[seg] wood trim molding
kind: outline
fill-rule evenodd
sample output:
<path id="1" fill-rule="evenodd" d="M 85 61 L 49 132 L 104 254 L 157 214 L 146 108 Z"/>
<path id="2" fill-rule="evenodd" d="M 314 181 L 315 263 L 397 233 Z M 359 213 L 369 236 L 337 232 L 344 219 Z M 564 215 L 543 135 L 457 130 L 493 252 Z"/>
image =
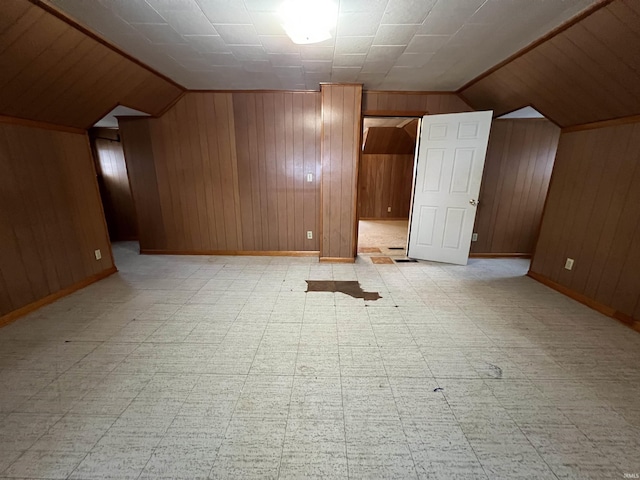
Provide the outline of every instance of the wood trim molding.
<path id="1" fill-rule="evenodd" d="M 367 93 L 376 94 L 391 94 L 414 95 L 458 95 L 458 93 L 454 91 L 410 91 L 388 90 L 370 90 L 364 89 L 362 94 L 369 94 Z"/>
<path id="2" fill-rule="evenodd" d="M 140 254 L 157 255 L 198 255 L 221 256 L 281 256 L 304 257 L 318 257 L 320 252 L 318 251 L 266 251 L 244 250 L 187 250 L 183 251 L 171 250 L 141 249 Z"/>
<path id="3" fill-rule="evenodd" d="M 163 116 L 164 115 L 176 105 L 180 100 L 184 98 L 186 94 L 191 92 L 193 91 L 187 90 L 183 90 L 178 96 L 156 115 L 151 117 L 152 118 L 158 118 Z"/>
<path id="4" fill-rule="evenodd" d="M 595 129 L 619 126 L 629 124 L 636 123 L 640 122 L 640 115 L 634 115 L 630 116 L 607 120 L 572 126 L 562 128 L 561 133 L 569 133 Z"/>
<path id="5" fill-rule="evenodd" d="M 85 135 L 86 130 L 74 127 L 67 126 L 32 120 L 15 117 L 0 115 L 0 123 L 18 125 L 27 127 L 58 131 L 69 133 Z"/>
<path id="6" fill-rule="evenodd" d="M 531 258 L 532 254 L 530 253 L 470 253 L 468 258 Z"/>
<path id="7" fill-rule="evenodd" d="M 33 4 L 41 8 L 50 14 L 58 18 L 79 31 L 141 67 L 168 82 L 183 91 L 185 90 L 185 87 L 161 73 L 115 46 L 96 32 L 80 24 L 60 9 L 52 4 L 47 0 L 28 0 Z"/>
<path id="8" fill-rule="evenodd" d="M 640 333 L 640 319 L 635 319 L 625 314 L 614 309 L 560 284 L 549 279 L 545 276 L 529 270 L 526 275 L 544 285 L 565 295 L 607 316 L 615 319 Z"/>
<path id="9" fill-rule="evenodd" d="M 458 89 L 455 93 L 460 94 L 464 90 L 470 87 L 474 84 L 487 77 L 501 68 L 527 53 L 547 41 L 571 27 L 577 23 L 613 2 L 615 0 L 602 0 L 589 7 L 582 12 L 571 18 L 562 24 L 509 57 L 486 71 L 468 82 Z"/>
<path id="10" fill-rule="evenodd" d="M 0 317 L 0 327 L 1 327 L 13 322 L 21 317 L 57 300 L 109 276 L 117 272 L 117 268 L 113 265 L 112 267 L 99 273 L 95 274 L 57 292 L 51 294 L 41 299 L 24 306 L 10 313 Z"/>
<path id="11" fill-rule="evenodd" d="M 364 110 L 362 113 L 362 117 L 366 116 L 397 117 L 422 117 L 429 114 L 429 112 L 425 110 L 412 111 L 400 110 Z"/>
<path id="12" fill-rule="evenodd" d="M 240 94 L 247 93 L 245 94 L 268 93 L 320 93 L 320 90 L 285 90 L 263 89 L 253 89 L 247 90 L 237 89 L 239 90 L 231 89 L 187 89 L 184 93 L 223 93 Z"/>
<path id="13" fill-rule="evenodd" d="M 355 258 L 345 257 L 320 257 L 318 262 L 325 263 L 355 263 Z"/>

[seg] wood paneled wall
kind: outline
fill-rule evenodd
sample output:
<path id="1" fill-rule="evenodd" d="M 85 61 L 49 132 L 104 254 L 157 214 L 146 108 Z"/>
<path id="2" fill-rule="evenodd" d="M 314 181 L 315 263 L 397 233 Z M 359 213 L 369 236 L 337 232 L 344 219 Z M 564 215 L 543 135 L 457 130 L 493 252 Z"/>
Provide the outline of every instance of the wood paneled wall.
<path id="1" fill-rule="evenodd" d="M 85 135 L 0 123 L 0 324 L 11 313 L 105 272 L 114 270 L 88 139 Z M 96 260 L 94 254 L 95 249 L 101 249 L 102 259 Z"/>
<path id="2" fill-rule="evenodd" d="M 363 153 L 368 154 L 413 154 L 415 150 L 415 136 L 411 137 L 409 133 L 404 128 L 390 127 L 370 127 L 366 129 L 364 142 Z"/>
<path id="3" fill-rule="evenodd" d="M 3 2 L 0 25 L 0 114 L 87 129 L 119 103 L 153 115 L 159 114 L 183 92 L 181 87 L 133 61 L 42 8 L 26 0 L 12 0 Z"/>
<path id="4" fill-rule="evenodd" d="M 122 146 L 119 140 L 110 138 L 98 131 L 90 135 L 96 157 L 96 166 L 105 215 L 111 241 L 138 240 L 135 213 Z"/>
<path id="5" fill-rule="evenodd" d="M 356 253 L 356 214 L 357 169 L 361 143 L 361 117 L 362 85 L 334 84 L 322 84 L 321 88 L 322 100 L 322 138 L 321 142 L 322 188 L 322 203 L 321 207 L 322 223 L 322 240 L 320 246 L 320 258 L 354 260 Z"/>
<path id="6" fill-rule="evenodd" d="M 640 321 L 640 203 L 640 123 L 561 134 L 551 183 L 540 233 L 530 271 L 600 304 L 611 308 L 625 319 L 633 318 Z M 576 260 L 571 271 L 564 269 L 566 257 Z"/>
<path id="7" fill-rule="evenodd" d="M 551 122 L 544 119 L 505 119 L 493 121 L 491 129 L 474 231 L 478 234 L 478 241 L 471 243 L 471 253 L 504 254 L 514 253 L 531 254 L 537 237 L 560 133 L 560 129 Z"/>
<path id="8" fill-rule="evenodd" d="M 200 93 L 187 94 L 160 119 L 121 119 L 120 124 L 135 205 L 138 215 L 141 250 L 167 252 L 318 251 L 319 174 L 320 142 L 320 94 L 311 92 L 235 93 Z M 312 241 L 305 238 L 308 229 L 315 233 Z M 305 181 L 308 173 L 314 175 L 311 182 Z"/>
<path id="9" fill-rule="evenodd" d="M 396 92 L 374 91 L 363 91 L 362 109 L 364 115 L 389 115 L 393 116 L 398 115 L 421 116 L 427 114 L 432 114 L 451 113 L 473 111 L 473 109 L 458 95 L 454 93 L 434 92 Z"/>
<path id="10" fill-rule="evenodd" d="M 530 104 L 562 127 L 636 115 L 640 113 L 640 42 L 638 38 L 640 20 L 640 3 L 636 0 L 615 0 L 611 3 L 605 2 L 603 6 L 571 26 L 468 85 L 460 92 L 470 105 L 480 110 L 493 109 L 497 115 L 523 107 Z"/>
<path id="11" fill-rule="evenodd" d="M 319 202 L 320 154 L 320 95 L 315 93 L 238 93 L 233 95 L 243 239 L 243 249 L 248 250 L 266 250 L 317 251 L 319 247 L 320 206 Z M 306 237 L 306 231 L 313 231 L 313 240 Z M 313 175 L 311 182 L 307 181 L 307 174 Z"/>
<path id="12" fill-rule="evenodd" d="M 389 154 L 362 154 L 359 170 L 359 189 L 358 198 L 359 202 L 358 211 L 360 219 L 409 218 L 413 173 L 414 155 L 410 154 L 397 155 Z M 390 206 L 392 211 L 387 211 Z"/>

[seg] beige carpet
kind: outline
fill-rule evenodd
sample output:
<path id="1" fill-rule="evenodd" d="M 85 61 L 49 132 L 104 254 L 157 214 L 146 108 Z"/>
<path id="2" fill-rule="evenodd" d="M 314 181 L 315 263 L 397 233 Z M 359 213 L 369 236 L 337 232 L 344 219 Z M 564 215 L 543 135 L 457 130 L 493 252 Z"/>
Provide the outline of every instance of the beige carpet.
<path id="1" fill-rule="evenodd" d="M 371 248 L 379 248 L 381 254 L 388 255 L 404 256 L 404 250 L 389 250 L 389 247 L 406 247 L 407 237 L 408 220 L 362 220 L 359 222 L 358 245 L 358 249 Z"/>

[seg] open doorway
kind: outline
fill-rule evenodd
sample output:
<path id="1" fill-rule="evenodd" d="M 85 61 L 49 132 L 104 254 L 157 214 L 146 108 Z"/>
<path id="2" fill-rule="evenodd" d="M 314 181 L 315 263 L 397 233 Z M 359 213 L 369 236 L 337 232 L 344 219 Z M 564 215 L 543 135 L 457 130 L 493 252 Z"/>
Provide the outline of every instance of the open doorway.
<path id="1" fill-rule="evenodd" d="M 118 259 L 124 256 L 139 254 L 138 231 L 136 214 L 127 171 L 117 116 L 139 116 L 148 114 L 122 106 L 118 106 L 97 122 L 89 131 L 89 135 L 103 209 L 107 225 L 109 236 L 117 267 Z"/>
<path id="2" fill-rule="evenodd" d="M 377 257 L 388 259 L 405 258 L 406 254 L 408 228 L 417 133 L 419 119 L 415 117 L 373 117 L 365 116 L 363 120 L 363 139 L 359 170 L 358 187 L 358 254 L 370 256 L 374 262 Z"/>

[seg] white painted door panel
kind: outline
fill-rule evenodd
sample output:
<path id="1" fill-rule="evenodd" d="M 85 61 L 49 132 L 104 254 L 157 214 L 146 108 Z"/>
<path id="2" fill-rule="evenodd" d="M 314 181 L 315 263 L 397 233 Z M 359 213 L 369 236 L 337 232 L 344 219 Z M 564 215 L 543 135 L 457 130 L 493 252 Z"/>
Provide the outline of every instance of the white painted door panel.
<path id="1" fill-rule="evenodd" d="M 492 116 L 492 111 L 424 116 L 422 120 L 410 224 L 408 256 L 413 258 L 466 265 L 468 258 Z"/>

